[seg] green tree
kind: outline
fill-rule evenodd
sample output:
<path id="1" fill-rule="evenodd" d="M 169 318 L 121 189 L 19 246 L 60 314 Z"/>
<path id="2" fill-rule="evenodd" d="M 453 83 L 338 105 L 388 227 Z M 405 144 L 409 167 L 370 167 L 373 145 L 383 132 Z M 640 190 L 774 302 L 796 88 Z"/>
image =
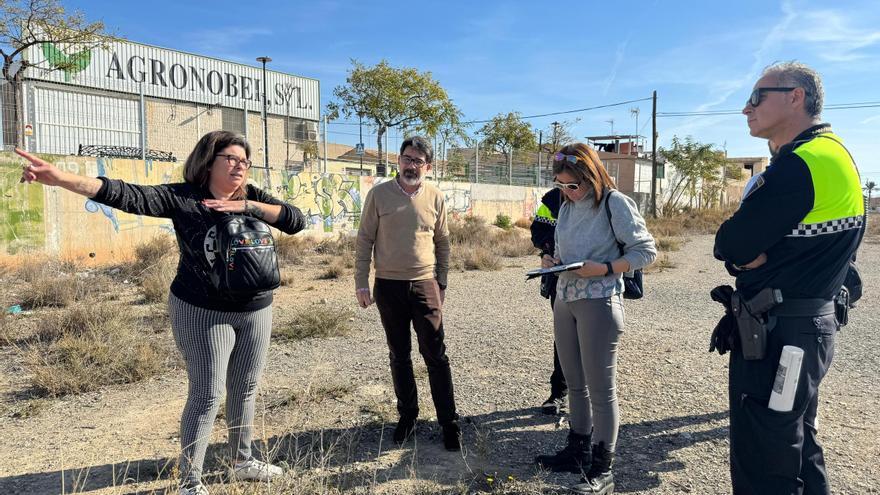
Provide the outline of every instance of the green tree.
<path id="1" fill-rule="evenodd" d="M 477 132 L 483 136 L 482 140 L 486 148 L 493 150 L 504 155 L 508 164 L 510 182 L 512 182 L 512 165 L 513 155 L 515 151 L 526 152 L 533 151 L 537 148 L 537 144 L 534 131 L 530 123 L 523 121 L 519 112 L 511 112 L 506 114 L 500 113 L 488 122 Z"/>
<path id="2" fill-rule="evenodd" d="M 303 161 L 305 166 L 311 167 L 311 161 L 319 156 L 319 150 L 317 141 L 307 141 L 298 142 L 297 145 L 303 153 Z"/>
<path id="3" fill-rule="evenodd" d="M 867 205 L 870 209 L 871 203 L 872 193 L 878 189 L 876 184 L 874 181 L 868 180 L 865 184 L 863 188 L 867 194 Z"/>
<path id="4" fill-rule="evenodd" d="M 89 64 L 92 49 L 107 46 L 115 39 L 106 33 L 104 24 L 100 21 L 89 22 L 80 11 L 68 13 L 58 0 L 0 0 L 0 55 L 2 59 L 2 78 L 13 87 L 15 102 L 14 109 L 16 126 L 17 146 L 23 146 L 23 125 L 21 83 L 26 67 L 35 67 L 49 71 L 59 70 L 64 71 L 66 78 L 84 69 Z M 29 48 L 40 44 L 45 60 L 36 63 L 24 57 Z"/>
<path id="5" fill-rule="evenodd" d="M 430 72 L 419 72 L 416 68 L 393 68 L 385 59 L 373 67 L 368 67 L 352 59 L 353 68 L 349 71 L 346 83 L 333 89 L 336 100 L 327 105 L 328 115 L 335 118 L 340 112 L 347 117 L 360 116 L 376 128 L 380 164 L 383 159 L 383 137 L 389 128 L 399 126 L 434 137 L 443 129 L 449 129 L 453 132 L 461 132 L 461 113 L 438 82 L 434 80 Z"/>
<path id="6" fill-rule="evenodd" d="M 659 153 L 676 169 L 676 175 L 671 178 L 671 184 L 663 211 L 672 211 L 686 191 L 693 197 L 702 196 L 704 205 L 709 206 L 713 205 L 716 198 L 720 198 L 720 194 L 726 181 L 726 175 L 729 170 L 729 164 L 726 159 L 723 151 L 716 150 L 713 144 L 699 143 L 689 136 L 682 141 L 674 135 L 669 148 L 660 148 Z M 724 177 L 721 170 L 725 172 Z"/>

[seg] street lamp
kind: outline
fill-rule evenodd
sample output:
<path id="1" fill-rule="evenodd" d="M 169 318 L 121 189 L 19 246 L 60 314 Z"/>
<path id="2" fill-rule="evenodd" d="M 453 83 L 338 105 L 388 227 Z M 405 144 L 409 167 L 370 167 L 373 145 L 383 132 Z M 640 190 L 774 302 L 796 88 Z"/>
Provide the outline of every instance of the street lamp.
<path id="1" fill-rule="evenodd" d="M 266 69 L 266 63 L 272 61 L 271 57 L 261 56 L 256 59 L 257 61 L 262 63 L 263 84 L 262 99 L 262 114 L 264 141 L 264 165 L 266 172 L 266 181 L 269 189 L 271 190 L 271 181 L 269 177 L 269 158 L 267 112 L 267 105 L 266 94 L 268 89 L 268 85 Z"/>

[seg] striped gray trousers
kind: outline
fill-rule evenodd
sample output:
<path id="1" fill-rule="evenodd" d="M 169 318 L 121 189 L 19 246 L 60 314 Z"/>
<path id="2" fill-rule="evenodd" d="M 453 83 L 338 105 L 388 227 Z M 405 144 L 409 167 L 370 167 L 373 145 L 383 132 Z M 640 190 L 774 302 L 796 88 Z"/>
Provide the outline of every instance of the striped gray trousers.
<path id="1" fill-rule="evenodd" d="M 213 426 L 224 390 L 226 391 L 226 419 L 229 430 L 228 443 L 233 462 L 250 460 L 257 385 L 265 362 L 271 334 L 272 306 L 252 312 L 228 312 L 209 310 L 192 305 L 170 294 L 169 299 L 169 310 L 175 341 L 185 360 L 189 384 L 187 401 L 181 417 L 180 436 L 181 441 L 180 470 L 183 483 L 200 484 L 203 465 Z"/>

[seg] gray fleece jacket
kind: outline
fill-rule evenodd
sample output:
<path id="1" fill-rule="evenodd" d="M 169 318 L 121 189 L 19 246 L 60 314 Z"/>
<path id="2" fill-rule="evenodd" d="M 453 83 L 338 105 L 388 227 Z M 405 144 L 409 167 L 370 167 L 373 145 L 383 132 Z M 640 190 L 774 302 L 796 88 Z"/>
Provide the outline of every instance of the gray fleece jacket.
<path id="1" fill-rule="evenodd" d="M 594 206 L 594 193 L 589 193 L 582 199 L 576 202 L 565 200 L 560 209 L 555 232 L 556 254 L 564 264 L 588 260 L 598 262 L 608 262 L 621 258 L 617 241 L 623 244 L 624 258 L 628 261 L 632 270 L 643 268 L 653 262 L 657 254 L 654 239 L 648 231 L 634 201 L 623 193 L 615 191 L 602 198 L 598 207 Z M 583 278 L 572 272 L 562 272 L 557 287 L 558 297 L 565 301 L 589 298 L 605 298 L 623 291 L 622 273 L 606 277 Z M 613 225 L 613 233 L 605 209 L 604 201 L 609 201 Z"/>

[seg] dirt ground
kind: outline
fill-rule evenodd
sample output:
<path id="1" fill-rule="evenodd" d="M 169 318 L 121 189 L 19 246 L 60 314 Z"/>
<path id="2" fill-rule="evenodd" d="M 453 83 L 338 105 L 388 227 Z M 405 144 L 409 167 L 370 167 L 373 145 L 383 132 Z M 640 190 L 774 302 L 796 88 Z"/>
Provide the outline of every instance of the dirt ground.
<path id="1" fill-rule="evenodd" d="M 267 456 L 291 466 L 289 480 L 268 486 L 229 483 L 212 474 L 222 472 L 226 449 L 222 418 L 215 426 L 207 469 L 212 493 L 323 493 L 338 489 L 353 493 L 467 493 L 481 491 L 503 493 L 554 493 L 577 481 L 575 475 L 538 473 L 531 461 L 536 454 L 552 451 L 563 444 L 567 430 L 564 419 L 540 414 L 537 407 L 549 393 L 548 380 L 552 366 L 552 320 L 549 303 L 538 295 L 538 282 L 524 282 L 524 271 L 537 265 L 537 257 L 505 259 L 502 271 L 451 273 L 445 314 L 447 341 L 460 413 L 464 418 L 464 451 L 460 454 L 442 450 L 423 363 L 414 355 L 423 413 L 416 440 L 400 448 L 390 442 L 395 415 L 386 344 L 375 306 L 365 310 L 357 308 L 350 274 L 336 280 L 317 280 L 321 268 L 310 264 L 297 266 L 293 284 L 276 292 L 275 325 L 287 324 L 297 313 L 317 307 L 346 308 L 354 314 L 349 335 L 272 343 L 258 403 L 257 446 Z M 676 267 L 646 276 L 646 298 L 626 303 L 626 328 L 620 348 L 619 393 L 622 420 L 615 471 L 616 493 L 649 494 L 729 494 L 726 378 L 727 358 L 708 353 L 708 337 L 722 310 L 707 297 L 712 286 L 732 281 L 711 255 L 712 238 L 698 235 L 669 256 Z M 162 493 L 173 484 L 173 464 L 179 448 L 178 423 L 187 388 L 184 372 L 178 367 L 140 383 L 108 387 L 96 392 L 43 401 L 36 413 L 0 416 L 0 435 L 5 440 L 0 466 L 0 494 L 116 493 Z M 848 325 L 838 334 L 834 362 L 820 392 L 820 438 L 824 445 L 833 494 L 880 494 L 880 354 L 875 350 L 880 330 L 880 244 L 865 244 L 860 259 L 867 292 Z M 17 349 L 0 346 L 0 410 L 15 410 L 28 387 L 28 372 Z M 169 331 L 157 338 L 168 339 L 168 353 L 175 353 Z"/>

